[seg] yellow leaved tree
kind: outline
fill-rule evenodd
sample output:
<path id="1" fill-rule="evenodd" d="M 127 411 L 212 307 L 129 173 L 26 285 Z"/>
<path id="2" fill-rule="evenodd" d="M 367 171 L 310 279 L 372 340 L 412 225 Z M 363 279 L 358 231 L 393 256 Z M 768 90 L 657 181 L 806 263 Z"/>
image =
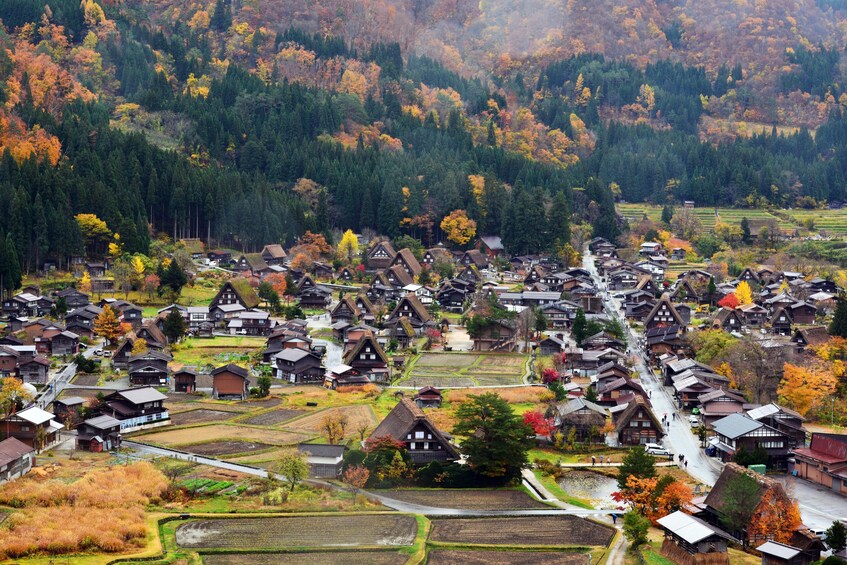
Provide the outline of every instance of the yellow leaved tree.
<path id="1" fill-rule="evenodd" d="M 746 281 L 741 281 L 736 288 L 735 293 L 739 305 L 744 305 L 752 303 L 752 293 L 751 289 L 749 285 Z"/>
<path id="2" fill-rule="evenodd" d="M 455 210 L 443 218 L 440 227 L 447 235 L 447 239 L 459 245 L 465 246 L 476 234 L 476 222 L 468 217 L 464 210 Z"/>
<path id="3" fill-rule="evenodd" d="M 358 238 L 349 228 L 343 235 L 337 247 L 337 252 L 338 256 L 341 260 L 345 260 L 349 264 L 358 253 L 359 249 Z"/>

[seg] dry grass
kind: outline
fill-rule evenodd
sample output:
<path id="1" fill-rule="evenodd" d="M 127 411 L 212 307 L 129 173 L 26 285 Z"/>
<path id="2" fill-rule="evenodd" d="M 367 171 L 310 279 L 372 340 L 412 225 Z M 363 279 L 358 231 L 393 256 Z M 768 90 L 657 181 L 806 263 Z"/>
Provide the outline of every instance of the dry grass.
<path id="1" fill-rule="evenodd" d="M 478 389 L 457 389 L 446 392 L 447 399 L 451 402 L 456 403 L 468 402 L 470 395 L 479 395 L 483 393 L 493 392 L 511 404 L 532 403 L 542 403 L 550 401 L 554 398 L 554 394 L 549 390 L 543 387 L 515 387 L 481 391 Z"/>
<path id="2" fill-rule="evenodd" d="M 115 552 L 145 546 L 147 538 L 144 507 L 163 492 L 167 485 L 165 476 L 149 463 L 141 462 L 135 464 L 91 471 L 78 481 L 70 483 L 45 473 L 34 473 L 0 487 L 0 503 L 22 509 L 9 516 L 6 528 L 0 530 L 0 558 L 15 558 L 37 553 L 62 554 L 89 550 Z"/>
<path id="3" fill-rule="evenodd" d="M 332 411 L 337 411 L 347 418 L 345 436 L 350 437 L 356 434 L 356 430 L 363 425 L 371 427 L 377 423 L 373 412 L 369 406 L 363 405 L 353 405 L 320 411 L 298 419 L 284 426 L 288 429 L 300 432 L 316 434 L 321 433 L 321 424 L 324 417 Z"/>
<path id="4" fill-rule="evenodd" d="M 245 426 L 218 424 L 212 425 L 170 430 L 148 434 L 139 437 L 142 441 L 165 445 L 184 445 L 223 440 L 251 440 L 274 445 L 287 445 L 301 442 L 312 437 L 315 434 L 306 434 L 270 429 L 256 428 Z"/>

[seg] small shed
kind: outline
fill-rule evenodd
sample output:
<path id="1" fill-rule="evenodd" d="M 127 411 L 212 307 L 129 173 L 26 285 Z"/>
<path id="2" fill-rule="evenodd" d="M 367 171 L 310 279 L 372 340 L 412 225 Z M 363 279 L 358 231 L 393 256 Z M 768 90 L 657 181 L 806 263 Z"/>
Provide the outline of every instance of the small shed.
<path id="1" fill-rule="evenodd" d="M 343 445 L 323 444 L 299 444 L 298 451 L 306 454 L 310 469 L 310 476 L 314 478 L 327 478 L 334 479 L 340 476 L 342 467 L 343 457 L 347 447 Z"/>
<path id="2" fill-rule="evenodd" d="M 442 401 L 442 393 L 434 387 L 430 386 L 422 387 L 412 399 L 419 408 L 425 408 L 432 407 L 437 408 L 441 407 Z"/>
<path id="3" fill-rule="evenodd" d="M 727 541 L 733 540 L 728 534 L 698 518 L 689 515 L 681 511 L 677 511 L 657 520 L 658 525 L 664 532 L 664 540 L 662 546 L 661 553 L 672 560 L 678 563 L 699 562 L 690 557 L 698 555 L 708 555 L 708 564 L 730 564 L 727 549 Z"/>
<path id="4" fill-rule="evenodd" d="M 234 364 L 229 364 L 214 369 L 211 373 L 213 381 L 213 398 L 218 399 L 244 400 L 248 397 L 249 391 L 249 374 L 247 369 Z"/>
<path id="5" fill-rule="evenodd" d="M 192 393 L 196 391 L 196 386 L 197 372 L 190 368 L 184 367 L 173 374 L 174 391 L 177 392 L 188 393 Z"/>
<path id="6" fill-rule="evenodd" d="M 762 565 L 807 565 L 815 560 L 805 554 L 798 548 L 785 544 L 773 541 L 769 541 L 755 548 L 762 554 Z"/>

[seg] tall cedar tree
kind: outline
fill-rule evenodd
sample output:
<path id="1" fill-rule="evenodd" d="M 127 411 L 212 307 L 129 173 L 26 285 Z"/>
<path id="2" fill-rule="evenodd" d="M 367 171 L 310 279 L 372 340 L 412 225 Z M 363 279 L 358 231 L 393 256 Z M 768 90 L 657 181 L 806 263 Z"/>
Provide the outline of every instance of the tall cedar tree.
<path id="1" fill-rule="evenodd" d="M 469 468 L 480 475 L 506 483 L 519 479 L 522 470 L 528 463 L 528 450 L 533 446 L 534 432 L 532 427 L 524 423 L 518 415 L 514 414 L 507 402 L 493 392 L 477 396 L 471 395 L 470 400 L 459 407 L 456 412 L 457 423 L 453 432 L 466 438 L 461 444 L 463 452 L 467 455 Z"/>
<path id="2" fill-rule="evenodd" d="M 656 474 L 654 458 L 648 454 L 642 446 L 635 446 L 624 457 L 619 468 L 617 482 L 620 489 L 624 491 L 627 487 L 627 481 L 630 476 L 638 478 L 653 478 Z"/>
<path id="3" fill-rule="evenodd" d="M 835 311 L 828 330 L 830 335 L 837 337 L 847 338 L 847 295 L 841 293 L 837 299 Z"/>
<path id="4" fill-rule="evenodd" d="M 115 343 L 123 333 L 115 312 L 110 305 L 106 304 L 101 312 L 94 321 L 94 333 L 104 338 L 110 343 Z"/>
<path id="5" fill-rule="evenodd" d="M 187 282 L 187 277 L 185 273 L 175 260 L 171 260 L 166 269 L 161 269 L 159 274 L 161 286 L 159 290 L 168 289 L 177 297 Z"/>
<path id="6" fill-rule="evenodd" d="M 725 489 L 724 504 L 721 510 L 721 520 L 731 533 L 735 533 L 744 529 L 749 523 L 756 509 L 758 503 L 759 489 L 756 479 L 744 473 L 739 473 L 729 479 Z"/>
<path id="7" fill-rule="evenodd" d="M 581 346 L 582 342 L 589 336 L 587 335 L 588 327 L 584 310 L 581 308 L 577 310 L 572 327 L 572 334 L 578 346 Z"/>
<path id="8" fill-rule="evenodd" d="M 169 342 L 173 343 L 177 341 L 185 335 L 187 329 L 185 320 L 177 309 L 172 309 L 164 319 L 163 330 L 164 335 L 168 338 Z"/>

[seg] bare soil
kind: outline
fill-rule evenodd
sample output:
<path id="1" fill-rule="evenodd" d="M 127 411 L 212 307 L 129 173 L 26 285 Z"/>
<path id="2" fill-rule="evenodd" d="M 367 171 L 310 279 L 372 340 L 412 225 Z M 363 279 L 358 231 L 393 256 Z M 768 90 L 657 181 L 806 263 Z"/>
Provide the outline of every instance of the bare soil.
<path id="1" fill-rule="evenodd" d="M 171 414 L 171 420 L 175 426 L 203 423 L 214 422 L 226 420 L 237 416 L 234 413 L 226 411 L 206 409 L 196 409 L 187 411 Z"/>
<path id="2" fill-rule="evenodd" d="M 509 510 L 543 508 L 549 508 L 548 506 L 532 498 L 523 491 L 513 490 L 484 490 L 462 489 L 440 490 L 426 490 L 410 489 L 408 490 L 389 490 L 379 491 L 385 496 L 408 503 L 437 507 L 453 508 L 468 510 Z"/>
<path id="3" fill-rule="evenodd" d="M 241 421 L 242 423 L 252 425 L 258 425 L 271 426 L 279 424 L 306 413 L 307 411 L 286 409 L 281 409 L 279 410 L 274 410 L 263 414 L 257 415 Z"/>
<path id="4" fill-rule="evenodd" d="M 175 535 L 177 544 L 182 547 L 197 548 L 247 549 L 252 548 L 274 549 L 320 547 L 389 546 L 404 546 L 411 545 L 417 533 L 417 523 L 414 517 L 403 515 L 340 516 L 326 515 L 322 516 L 305 516 L 215 519 L 194 521 L 179 525 Z"/>
<path id="5" fill-rule="evenodd" d="M 584 565 L 586 561 L 586 554 L 562 552 L 502 551 L 450 550 L 442 550 L 437 549 L 429 551 L 427 565 Z"/>
<path id="6" fill-rule="evenodd" d="M 275 447 L 273 445 L 256 442 L 242 441 L 219 441 L 214 442 L 185 446 L 181 448 L 188 452 L 206 456 L 219 456 L 254 452 Z"/>
<path id="7" fill-rule="evenodd" d="M 430 539 L 434 541 L 457 543 L 472 543 L 511 546 L 518 545 L 573 546 L 605 546 L 609 544 L 613 536 L 614 529 L 585 519 L 573 516 L 534 516 L 526 517 L 462 519 L 434 519 Z"/>
<path id="8" fill-rule="evenodd" d="M 321 423 L 323 418 L 334 411 L 338 411 L 347 418 L 347 423 L 345 433 L 346 438 L 356 435 L 356 431 L 360 425 L 366 424 L 372 427 L 376 425 L 376 419 L 373 412 L 369 406 L 365 405 L 351 405 L 328 409 L 314 413 L 299 419 L 285 426 L 286 429 L 294 430 L 299 432 L 312 433 L 320 433 Z"/>
<path id="9" fill-rule="evenodd" d="M 389 551 L 345 551 L 343 552 L 308 552 L 277 554 L 215 554 L 203 555 L 203 564 L 208 565 L 246 565 L 269 564 L 323 565 L 327 564 L 340 565 L 403 565 L 409 556 Z"/>
<path id="10" fill-rule="evenodd" d="M 88 374 L 78 373 L 72 382 L 72 384 L 79 386 L 96 386 L 101 374 Z"/>

